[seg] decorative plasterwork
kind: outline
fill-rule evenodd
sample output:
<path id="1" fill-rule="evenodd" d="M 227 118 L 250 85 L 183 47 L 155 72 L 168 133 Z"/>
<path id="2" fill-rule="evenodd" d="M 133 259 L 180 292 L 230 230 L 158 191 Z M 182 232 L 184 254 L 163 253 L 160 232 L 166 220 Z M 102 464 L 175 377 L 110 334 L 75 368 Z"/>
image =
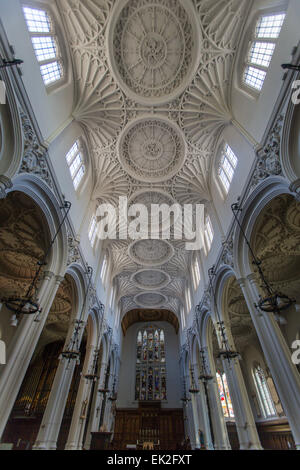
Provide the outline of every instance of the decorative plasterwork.
<path id="1" fill-rule="evenodd" d="M 108 49 L 110 65 L 117 80 L 126 94 L 141 103 L 150 105 L 157 104 L 174 98 L 183 91 L 195 71 L 201 45 L 201 33 L 199 25 L 189 2 L 177 0 L 122 0 L 117 3 L 112 13 L 108 31 Z"/>
<path id="2" fill-rule="evenodd" d="M 38 139 L 28 116 L 22 111 L 20 113 L 21 117 L 22 127 L 24 138 L 24 151 L 21 166 L 19 172 L 22 173 L 30 173 L 35 175 L 39 177 L 47 183 L 50 188 L 54 187 L 53 186 L 52 178 L 50 173 L 48 167 L 46 160 L 46 148 L 41 146 L 38 141 Z"/>
<path id="3" fill-rule="evenodd" d="M 142 269 L 132 274 L 131 280 L 138 288 L 146 290 L 154 290 L 161 289 L 165 287 L 169 284 L 170 280 L 169 274 L 161 270 L 157 269 Z"/>
<path id="4" fill-rule="evenodd" d="M 132 177 L 145 182 L 160 182 L 169 179 L 177 173 L 183 164 L 186 154 L 186 146 L 183 137 L 179 128 L 164 118 L 148 116 L 129 123 L 120 138 L 118 144 L 118 154 L 122 166 Z"/>
<path id="5" fill-rule="evenodd" d="M 133 324 L 139 322 L 149 322 L 164 321 L 168 322 L 174 326 L 176 333 L 178 333 L 179 327 L 179 322 L 177 317 L 172 311 L 163 309 L 144 309 L 138 308 L 140 309 L 133 309 L 127 312 L 124 316 L 122 320 L 122 328 L 124 335 L 129 327 Z"/>
<path id="6" fill-rule="evenodd" d="M 262 150 L 258 152 L 258 159 L 255 172 L 254 173 L 251 182 L 251 186 L 254 187 L 269 176 L 272 175 L 282 175 L 282 170 L 280 160 L 280 151 L 282 131 L 284 119 L 283 115 L 280 115 L 277 119 L 273 127 L 268 136 L 266 144 Z"/>
<path id="7" fill-rule="evenodd" d="M 165 263 L 173 256 L 174 252 L 172 245 L 168 241 L 164 240 L 153 240 L 150 239 L 146 240 L 139 240 L 135 241 L 129 246 L 128 253 L 131 259 L 138 264 L 148 266 L 159 266 Z"/>
<path id="8" fill-rule="evenodd" d="M 210 200 L 209 180 L 216 142 L 224 127 L 230 123 L 232 116 L 229 95 L 233 64 L 241 30 L 250 3 L 246 0 L 87 0 L 61 0 L 60 5 L 68 39 L 76 80 L 74 117 L 84 127 L 93 164 L 95 183 L 92 197 L 94 201 L 107 202 L 117 205 L 119 196 L 127 196 L 131 204 L 140 202 L 149 205 L 152 199 L 157 197 L 159 203 L 204 203 Z M 120 289 L 122 311 L 136 305 L 133 299 L 139 288 L 130 281 L 130 276 L 139 269 L 156 266 L 168 273 L 175 284 L 184 278 L 190 265 L 190 253 L 185 251 L 183 241 L 173 241 L 170 250 L 174 256 L 154 259 L 165 243 L 157 240 L 146 257 L 135 258 L 131 247 L 128 252 L 128 242 L 115 240 L 106 243 L 112 260 L 112 278 L 127 277 L 127 288 Z M 144 127 L 146 120 L 164 125 L 168 134 L 185 145 L 184 152 L 173 153 L 174 158 L 160 159 L 161 146 L 157 138 L 141 139 L 136 126 Z M 134 134 L 133 153 L 119 159 L 119 143 Z M 172 57 L 165 41 L 166 33 L 173 38 L 169 44 L 178 48 Z M 168 304 L 176 308 L 177 297 L 168 296 Z M 138 67 L 129 68 L 140 60 Z M 130 30 L 135 34 L 131 39 Z M 169 67 L 164 71 L 166 62 Z"/>
<path id="9" fill-rule="evenodd" d="M 146 308 L 158 308 L 163 306 L 167 301 L 167 300 L 166 296 L 161 293 L 153 292 L 148 292 L 144 293 L 140 293 L 138 294 L 134 297 L 134 301 L 139 305 Z"/>
<path id="10" fill-rule="evenodd" d="M 175 203 L 174 199 L 167 193 L 163 191 L 159 190 L 151 189 L 145 190 L 139 190 L 133 194 L 129 201 L 129 208 L 134 204 L 143 204 L 147 208 L 149 216 L 148 218 L 149 226 L 151 222 L 151 209 L 152 204 L 161 206 L 164 204 L 170 207 Z M 154 223 L 151 228 L 151 233 L 154 235 L 159 235 L 165 230 L 167 230 L 170 224 L 170 220 L 169 213 L 166 212 L 165 216 L 161 213 L 161 222 L 160 226 L 156 228 Z M 141 234 L 147 238 L 149 234 L 150 230 L 147 228 L 147 233 L 143 234 L 143 227 L 141 227 Z"/>

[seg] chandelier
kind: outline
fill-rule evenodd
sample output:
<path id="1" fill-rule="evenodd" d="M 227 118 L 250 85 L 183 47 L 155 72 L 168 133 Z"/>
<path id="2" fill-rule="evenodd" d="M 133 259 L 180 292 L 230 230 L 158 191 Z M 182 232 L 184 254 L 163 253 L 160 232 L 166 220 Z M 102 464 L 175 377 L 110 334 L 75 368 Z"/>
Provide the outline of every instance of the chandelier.
<path id="1" fill-rule="evenodd" d="M 240 354 L 236 351 L 231 349 L 226 335 L 226 330 L 224 322 L 221 320 L 218 308 L 215 292 L 213 286 L 213 279 L 216 275 L 215 270 L 215 265 L 208 270 L 208 272 L 210 287 L 213 297 L 214 301 L 215 311 L 217 315 L 218 319 L 217 326 L 218 324 L 220 334 L 222 339 L 222 348 L 219 352 L 217 358 L 224 358 L 228 360 L 229 363 L 231 359 L 240 358 Z"/>
<path id="2" fill-rule="evenodd" d="M 80 348 L 79 333 L 81 329 L 85 324 L 85 323 L 82 319 L 86 303 L 87 297 L 91 283 L 93 271 L 92 267 L 88 266 L 85 274 L 88 276 L 88 282 L 87 287 L 85 291 L 84 298 L 82 305 L 80 316 L 78 320 L 75 320 L 75 326 L 73 334 L 68 346 L 66 350 L 62 351 L 60 358 L 68 359 L 69 363 L 72 360 L 76 360 L 76 365 L 80 365 Z"/>
<path id="3" fill-rule="evenodd" d="M 289 298 L 287 295 L 273 289 L 267 280 L 265 275 L 262 269 L 262 261 L 257 258 L 247 237 L 241 225 L 237 214 L 242 211 L 238 203 L 233 203 L 231 207 L 235 220 L 240 229 L 242 235 L 249 249 L 252 258 L 252 262 L 256 267 L 260 278 L 262 283 L 260 287 L 262 288 L 265 293 L 263 297 L 259 294 L 259 300 L 257 305 L 254 305 L 261 310 L 270 313 L 274 313 L 279 315 L 281 312 L 289 308 L 297 300 Z"/>
<path id="4" fill-rule="evenodd" d="M 0 301 L 10 310 L 14 313 L 12 318 L 11 325 L 16 326 L 18 322 L 19 315 L 27 315 L 38 314 L 35 321 L 39 321 L 39 315 L 42 311 L 39 304 L 37 296 L 37 283 L 38 283 L 42 268 L 47 264 L 47 258 L 54 243 L 64 223 L 69 212 L 72 204 L 68 201 L 64 201 L 64 205 L 60 208 L 65 211 L 65 213 L 59 225 L 57 230 L 50 243 L 44 255 L 43 259 L 37 262 L 37 268 L 33 278 L 24 296 L 19 296 L 3 297 Z"/>

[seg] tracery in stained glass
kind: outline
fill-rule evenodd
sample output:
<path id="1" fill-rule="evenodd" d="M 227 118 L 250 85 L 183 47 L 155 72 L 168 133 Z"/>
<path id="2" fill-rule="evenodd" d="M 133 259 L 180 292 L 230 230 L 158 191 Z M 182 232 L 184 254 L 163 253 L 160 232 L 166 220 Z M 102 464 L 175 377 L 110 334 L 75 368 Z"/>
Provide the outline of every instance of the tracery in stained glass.
<path id="1" fill-rule="evenodd" d="M 165 364 L 166 360 L 165 353 L 165 336 L 163 330 L 154 326 L 150 326 L 139 330 L 137 334 L 136 351 L 136 371 L 135 394 L 135 400 L 146 401 L 154 401 L 167 400 L 166 389 L 166 368 Z"/>
<path id="2" fill-rule="evenodd" d="M 217 380 L 219 391 L 220 398 L 222 406 L 223 413 L 225 418 L 234 418 L 234 413 L 228 386 L 226 377 L 225 373 L 221 374 L 222 373 L 217 373 L 216 376 L 217 376 Z"/>

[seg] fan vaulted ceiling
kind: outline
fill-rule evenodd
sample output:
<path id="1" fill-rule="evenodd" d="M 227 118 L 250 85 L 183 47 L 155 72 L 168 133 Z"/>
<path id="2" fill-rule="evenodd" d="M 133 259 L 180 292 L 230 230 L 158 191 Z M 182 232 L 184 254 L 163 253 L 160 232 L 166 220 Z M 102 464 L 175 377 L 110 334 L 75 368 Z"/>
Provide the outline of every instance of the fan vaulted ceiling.
<path id="1" fill-rule="evenodd" d="M 218 136 L 232 118 L 228 96 L 235 53 L 248 4 L 247 0 L 61 0 L 61 11 L 68 36 L 75 75 L 76 93 L 73 116 L 84 128 L 93 162 L 94 184 L 92 197 L 95 202 L 106 202 L 118 205 L 118 196 L 127 196 L 131 203 L 142 203 L 149 207 L 153 203 L 202 203 L 210 200 L 209 177 Z M 141 240 L 137 241 L 114 240 L 107 245 L 113 263 L 112 275 L 118 288 L 118 298 L 121 302 L 123 314 L 134 308 L 165 308 L 178 314 L 183 297 L 185 278 L 191 252 L 185 251 L 184 241 Z"/>

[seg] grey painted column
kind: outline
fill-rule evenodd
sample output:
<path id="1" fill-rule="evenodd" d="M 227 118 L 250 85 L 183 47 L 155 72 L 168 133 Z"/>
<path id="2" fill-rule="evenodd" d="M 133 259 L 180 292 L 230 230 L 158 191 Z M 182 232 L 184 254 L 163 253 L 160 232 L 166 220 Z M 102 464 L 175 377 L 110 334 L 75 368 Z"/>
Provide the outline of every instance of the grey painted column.
<path id="1" fill-rule="evenodd" d="M 54 380 L 47 404 L 42 421 L 35 444 L 33 447 L 34 450 L 55 450 L 57 446 L 57 441 L 68 395 L 76 363 L 76 359 L 68 359 L 62 357 L 56 372 Z M 64 349 L 66 349 L 71 339 L 74 332 L 74 327 L 75 323 L 73 322 L 69 330 L 65 344 Z M 79 339 L 79 344 L 80 344 L 83 332 L 83 328 L 81 328 Z"/>
<path id="2" fill-rule="evenodd" d="M 228 361 L 225 357 L 222 361 L 227 380 L 235 417 L 235 421 L 241 450 L 250 450 L 254 449 L 258 450 L 262 449 L 251 407 L 242 373 L 238 359 L 231 359 Z"/>
<path id="3" fill-rule="evenodd" d="M 200 380 L 198 378 L 200 374 L 200 371 L 196 363 L 194 367 L 195 375 L 195 381 L 196 385 L 200 392 L 196 395 L 197 399 L 197 406 L 199 418 L 199 423 L 198 434 L 199 446 L 201 446 L 199 430 L 203 431 L 205 448 L 208 450 L 213 450 L 213 445 L 210 424 L 208 406 L 204 383 Z"/>
<path id="4" fill-rule="evenodd" d="M 24 316 L 21 321 L 11 342 L 7 351 L 7 365 L 1 366 L 0 385 L 0 437 L 1 437 L 14 404 L 26 373 L 32 356 L 34 352 L 44 326 L 59 285 L 63 278 L 50 272 L 45 272 L 43 276 L 43 281 L 38 293 L 40 304 L 43 310 L 41 316 L 40 322 L 34 322 L 34 315 Z"/>
<path id="5" fill-rule="evenodd" d="M 87 347 L 85 359 L 77 395 L 71 423 L 65 450 L 82 450 L 82 445 L 83 433 L 85 428 L 89 402 L 93 382 L 84 377 L 88 374 L 93 374 L 92 370 L 94 361 L 95 345 L 91 344 Z"/>
<path id="6" fill-rule="evenodd" d="M 216 375 L 215 365 L 211 356 L 208 352 L 208 347 L 203 348 L 206 362 L 207 373 L 213 377 L 211 380 L 207 381 L 207 391 L 210 410 L 214 437 L 214 450 L 230 450 L 231 448 L 226 425 L 225 419 L 223 413 L 217 382 Z"/>
<path id="7" fill-rule="evenodd" d="M 97 390 L 104 388 L 105 377 L 107 365 L 107 363 L 102 361 L 101 365 L 99 378 L 96 384 L 94 396 L 92 398 L 93 402 L 92 403 L 91 412 L 89 422 L 87 426 L 87 433 L 86 438 L 84 444 L 84 449 L 89 449 L 91 442 L 91 432 L 95 432 L 99 431 L 99 424 L 101 413 L 101 409 L 103 401 L 103 394 Z"/>
<path id="8" fill-rule="evenodd" d="M 254 305 L 258 303 L 259 298 L 257 285 L 255 280 L 255 276 L 252 274 L 245 279 L 238 280 L 240 286 L 242 290 L 255 328 L 268 366 L 275 384 L 286 415 L 290 425 L 297 449 L 300 451 L 300 376 L 295 365 L 292 363 L 290 350 L 275 319 L 273 314 L 268 313 L 257 310 Z"/>

